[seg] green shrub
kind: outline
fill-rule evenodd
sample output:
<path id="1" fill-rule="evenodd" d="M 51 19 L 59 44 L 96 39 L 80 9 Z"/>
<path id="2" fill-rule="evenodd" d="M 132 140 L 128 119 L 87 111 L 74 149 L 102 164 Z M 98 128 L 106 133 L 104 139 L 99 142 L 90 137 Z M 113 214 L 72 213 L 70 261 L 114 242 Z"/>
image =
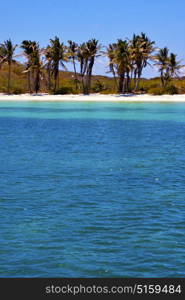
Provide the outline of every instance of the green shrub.
<path id="1" fill-rule="evenodd" d="M 144 93 L 148 91 L 147 87 L 142 86 L 138 89 L 140 90 L 138 91 L 143 93 L 144 91 Z"/>
<path id="2" fill-rule="evenodd" d="M 74 92 L 73 88 L 71 87 L 63 86 L 65 87 L 61 87 L 54 92 L 55 95 L 62 95 L 69 94 L 73 94 Z"/>
<path id="3" fill-rule="evenodd" d="M 114 94 L 118 94 L 118 92 L 114 89 L 106 89 L 100 92 L 100 93 L 104 95 Z"/>
<path id="4" fill-rule="evenodd" d="M 157 88 L 160 88 L 160 84 L 157 82 L 150 82 L 149 80 L 145 82 L 144 81 L 140 88 L 140 90 L 145 92 L 148 93 L 149 91 L 149 90 Z"/>
<path id="5" fill-rule="evenodd" d="M 7 87 L 3 86 L 0 86 L 0 93 L 7 93 Z"/>
<path id="6" fill-rule="evenodd" d="M 171 95 L 178 94 L 178 88 L 175 86 L 173 85 L 169 85 L 171 86 L 167 86 L 166 88 L 154 87 L 156 88 L 150 88 L 148 91 L 149 94 L 157 95 L 161 95 L 166 94 Z"/>
<path id="7" fill-rule="evenodd" d="M 100 82 L 100 80 L 96 80 L 96 81 L 92 89 L 93 91 L 93 92 L 97 93 L 101 92 L 106 89 L 103 83 Z"/>
<path id="8" fill-rule="evenodd" d="M 181 94 L 185 94 L 185 88 L 184 87 L 180 87 L 179 89 L 178 87 L 178 93 Z"/>
<path id="9" fill-rule="evenodd" d="M 164 93 L 167 94 L 171 95 L 178 94 L 178 88 L 176 86 L 172 85 L 169 86 L 164 89 Z"/>
<path id="10" fill-rule="evenodd" d="M 11 93 L 14 94 L 18 94 L 16 95 L 21 94 L 25 93 L 25 92 L 24 88 L 16 86 L 13 86 L 11 89 Z"/>
<path id="11" fill-rule="evenodd" d="M 148 91 L 149 94 L 156 95 L 160 95 L 164 94 L 164 90 L 162 88 L 158 87 L 152 87 L 154 88 L 150 88 Z"/>

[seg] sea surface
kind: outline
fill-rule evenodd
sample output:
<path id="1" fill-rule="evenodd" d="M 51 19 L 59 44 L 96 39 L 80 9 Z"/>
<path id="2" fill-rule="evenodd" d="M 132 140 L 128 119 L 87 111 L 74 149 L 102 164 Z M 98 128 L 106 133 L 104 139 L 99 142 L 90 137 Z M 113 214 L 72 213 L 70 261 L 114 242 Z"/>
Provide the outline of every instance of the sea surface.
<path id="1" fill-rule="evenodd" d="M 185 277 L 185 103 L 133 103 L 51 102 L 1 102 L 0 101 L 0 277 Z"/>

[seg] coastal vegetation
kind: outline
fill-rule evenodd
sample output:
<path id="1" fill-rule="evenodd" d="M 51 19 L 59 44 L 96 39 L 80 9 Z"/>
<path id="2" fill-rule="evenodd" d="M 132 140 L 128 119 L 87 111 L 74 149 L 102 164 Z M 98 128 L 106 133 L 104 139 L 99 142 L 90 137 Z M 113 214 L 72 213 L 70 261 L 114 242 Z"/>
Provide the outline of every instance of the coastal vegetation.
<path id="1" fill-rule="evenodd" d="M 69 40 L 66 46 L 57 36 L 50 40 L 49 45 L 42 49 L 37 41 L 24 40 L 19 46 L 20 50 L 18 52 L 18 45 L 15 45 L 10 39 L 0 44 L 0 92 L 11 94 L 16 94 L 29 92 L 30 94 L 34 93 L 43 92 L 53 94 L 72 94 L 82 93 L 87 95 L 90 93 L 100 93 L 104 94 L 117 93 L 121 94 L 128 93 L 148 93 L 157 95 L 170 94 L 185 93 L 185 80 L 181 75 L 181 71 L 184 67 L 175 54 L 170 52 L 167 47 L 159 49 L 154 42 L 144 33 L 138 35 L 133 35 L 132 39 L 118 39 L 116 42 L 104 47 L 95 38 L 78 45 L 76 42 Z M 111 76 L 93 76 L 93 67 L 98 56 L 106 57 L 108 61 L 107 72 L 111 73 Z M 150 79 L 143 78 L 143 70 L 148 66 L 158 68 L 159 77 Z M 69 63 L 73 66 L 73 71 L 69 72 L 68 67 Z"/>

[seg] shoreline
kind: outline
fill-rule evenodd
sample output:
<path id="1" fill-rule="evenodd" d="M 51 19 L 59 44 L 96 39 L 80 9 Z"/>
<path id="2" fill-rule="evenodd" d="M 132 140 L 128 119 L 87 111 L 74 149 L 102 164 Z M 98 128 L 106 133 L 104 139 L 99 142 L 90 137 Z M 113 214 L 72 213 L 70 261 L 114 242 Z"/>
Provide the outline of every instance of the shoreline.
<path id="1" fill-rule="evenodd" d="M 29 95 L 31 94 L 9 95 L 0 93 L 0 101 L 29 101 L 46 102 L 50 101 L 56 102 L 54 101 L 66 102 L 70 101 L 85 102 L 185 102 L 185 94 L 169 95 L 158 95 L 160 96 L 145 94 L 136 95 L 134 94 L 126 94 L 122 95 L 116 94 L 110 94 L 106 95 L 100 94 L 94 94 L 86 95 L 80 94 L 72 95 L 74 94 L 60 95 L 53 95 L 41 93 L 36 95 L 37 94 Z"/>

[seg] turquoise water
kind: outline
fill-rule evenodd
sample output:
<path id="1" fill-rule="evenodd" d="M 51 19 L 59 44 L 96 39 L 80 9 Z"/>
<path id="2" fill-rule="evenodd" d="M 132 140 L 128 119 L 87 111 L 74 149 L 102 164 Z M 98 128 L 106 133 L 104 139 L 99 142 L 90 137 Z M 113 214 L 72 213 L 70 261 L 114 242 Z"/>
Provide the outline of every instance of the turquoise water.
<path id="1" fill-rule="evenodd" d="M 40 103 L 32 102 L 0 102 L 0 256 L 0 277 L 184 277 L 185 273 L 185 125 L 185 103 L 117 103 L 49 102 Z"/>

